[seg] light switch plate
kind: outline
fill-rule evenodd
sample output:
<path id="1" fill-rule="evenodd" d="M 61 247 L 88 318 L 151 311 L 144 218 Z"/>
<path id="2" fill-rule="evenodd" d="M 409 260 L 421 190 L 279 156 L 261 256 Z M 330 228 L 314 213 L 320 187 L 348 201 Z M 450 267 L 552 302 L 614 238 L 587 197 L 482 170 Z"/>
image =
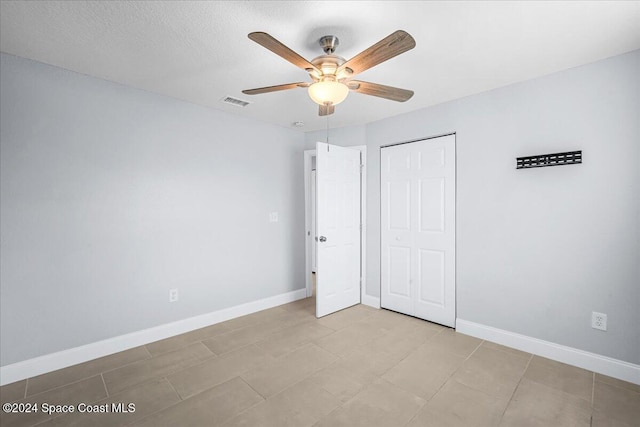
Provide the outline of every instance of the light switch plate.
<path id="1" fill-rule="evenodd" d="M 278 212 L 271 212 L 269 215 L 269 222 L 278 222 Z"/>

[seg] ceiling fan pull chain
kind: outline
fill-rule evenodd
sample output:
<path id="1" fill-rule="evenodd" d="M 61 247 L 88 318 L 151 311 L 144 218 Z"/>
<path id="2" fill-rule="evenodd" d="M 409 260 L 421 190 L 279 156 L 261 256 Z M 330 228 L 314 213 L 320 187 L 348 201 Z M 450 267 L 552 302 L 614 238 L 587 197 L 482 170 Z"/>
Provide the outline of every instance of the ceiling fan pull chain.
<path id="1" fill-rule="evenodd" d="M 329 115 L 327 115 L 326 118 L 326 123 L 327 121 L 326 128 L 326 143 L 329 144 Z"/>

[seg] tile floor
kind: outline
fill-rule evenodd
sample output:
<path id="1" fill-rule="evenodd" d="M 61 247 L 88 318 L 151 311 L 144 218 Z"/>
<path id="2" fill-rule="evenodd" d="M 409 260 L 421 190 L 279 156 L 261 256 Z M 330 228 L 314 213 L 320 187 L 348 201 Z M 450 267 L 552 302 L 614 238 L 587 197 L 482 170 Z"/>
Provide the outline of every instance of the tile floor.
<path id="1" fill-rule="evenodd" d="M 416 426 L 640 426 L 640 386 L 635 385 L 467 336 L 441 326 L 385 310 L 358 305 L 318 320 L 315 316 L 315 299 L 309 298 L 1 387 L 1 402 L 39 402 L 54 405 L 85 404 L 98 410 L 112 404 L 135 404 L 135 412 L 51 414 L 0 414 L 2 427 L 19 426 L 253 426 L 301 427 L 308 426 L 383 426 L 387 427 Z"/>

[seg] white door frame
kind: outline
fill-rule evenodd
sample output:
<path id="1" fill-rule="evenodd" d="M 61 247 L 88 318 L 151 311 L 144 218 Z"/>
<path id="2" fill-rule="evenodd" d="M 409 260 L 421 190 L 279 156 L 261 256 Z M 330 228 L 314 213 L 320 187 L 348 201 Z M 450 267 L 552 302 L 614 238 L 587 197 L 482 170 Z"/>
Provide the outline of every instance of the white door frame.
<path id="1" fill-rule="evenodd" d="M 311 258 L 312 250 L 312 245 L 315 241 L 315 230 L 311 230 L 311 180 L 312 158 L 316 156 L 316 150 L 304 150 L 305 215 L 305 284 L 307 297 L 312 296 L 311 268 L 312 262 Z M 361 261 L 360 267 L 361 285 L 361 302 L 365 300 L 366 290 L 366 186 L 366 145 L 344 147 L 358 150 L 362 153 L 361 182 Z"/>

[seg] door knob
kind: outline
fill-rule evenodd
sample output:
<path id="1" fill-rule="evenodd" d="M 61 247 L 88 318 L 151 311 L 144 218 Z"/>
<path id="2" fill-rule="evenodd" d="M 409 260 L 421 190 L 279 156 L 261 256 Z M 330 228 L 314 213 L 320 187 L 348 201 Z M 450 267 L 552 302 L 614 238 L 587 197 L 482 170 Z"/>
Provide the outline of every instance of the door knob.
<path id="1" fill-rule="evenodd" d="M 326 242 L 327 238 L 324 236 L 320 236 L 319 239 L 320 242 Z"/>

